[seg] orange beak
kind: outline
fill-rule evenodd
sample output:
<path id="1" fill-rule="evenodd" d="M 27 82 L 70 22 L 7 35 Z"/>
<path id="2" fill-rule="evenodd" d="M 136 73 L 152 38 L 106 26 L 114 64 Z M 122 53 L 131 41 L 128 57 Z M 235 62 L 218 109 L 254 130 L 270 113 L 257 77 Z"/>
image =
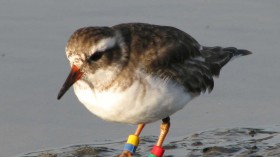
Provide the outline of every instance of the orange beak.
<path id="1" fill-rule="evenodd" d="M 76 65 L 73 65 L 71 70 L 67 78 L 60 91 L 57 97 L 58 100 L 62 97 L 71 86 L 82 77 L 83 73 L 80 70 Z"/>

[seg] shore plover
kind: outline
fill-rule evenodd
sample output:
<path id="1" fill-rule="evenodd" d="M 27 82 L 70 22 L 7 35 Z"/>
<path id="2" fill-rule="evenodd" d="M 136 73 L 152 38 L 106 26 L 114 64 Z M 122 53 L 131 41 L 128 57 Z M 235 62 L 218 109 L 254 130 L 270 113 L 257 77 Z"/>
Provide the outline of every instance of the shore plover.
<path id="1" fill-rule="evenodd" d="M 161 156 L 164 152 L 162 144 L 168 132 L 170 125 L 170 116 L 177 111 L 181 109 L 191 100 L 195 97 L 206 91 L 211 92 L 214 86 L 214 82 L 213 77 L 218 76 L 222 67 L 235 57 L 251 54 L 251 52 L 246 50 L 237 49 L 233 47 L 208 47 L 202 46 L 192 37 L 188 34 L 176 28 L 168 26 L 163 26 L 140 23 L 127 23 L 117 25 L 110 27 L 89 27 L 81 28 L 74 32 L 68 41 L 66 48 L 66 55 L 72 68 L 70 73 L 58 95 L 58 100 L 73 85 L 75 93 L 82 104 L 95 115 L 105 120 L 110 121 L 131 124 L 137 124 L 138 128 L 134 134 L 129 136 L 122 155 L 127 156 L 134 154 L 139 142 L 139 135 L 146 124 L 159 120 L 163 121 L 160 127 L 160 133 L 159 138 L 152 150 L 150 156 Z"/>

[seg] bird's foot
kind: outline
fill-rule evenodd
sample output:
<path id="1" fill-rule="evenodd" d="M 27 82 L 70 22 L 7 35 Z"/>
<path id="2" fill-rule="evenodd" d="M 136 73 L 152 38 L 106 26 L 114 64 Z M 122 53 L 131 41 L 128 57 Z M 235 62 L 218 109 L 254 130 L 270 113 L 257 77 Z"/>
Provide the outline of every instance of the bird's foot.
<path id="1" fill-rule="evenodd" d="M 132 156 L 131 152 L 127 151 L 123 151 L 118 157 L 132 157 Z"/>

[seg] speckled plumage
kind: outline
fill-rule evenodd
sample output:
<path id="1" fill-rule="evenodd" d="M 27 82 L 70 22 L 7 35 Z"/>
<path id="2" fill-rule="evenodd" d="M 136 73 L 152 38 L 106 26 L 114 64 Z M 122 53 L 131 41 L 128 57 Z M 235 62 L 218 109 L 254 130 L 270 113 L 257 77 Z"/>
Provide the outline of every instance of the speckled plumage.
<path id="1" fill-rule="evenodd" d="M 241 56 L 251 54 L 246 50 L 241 50 L 231 47 L 226 48 L 218 47 L 205 47 L 200 45 L 196 40 L 186 33 L 174 27 L 153 25 L 141 23 L 127 23 L 117 25 L 110 27 L 86 27 L 75 31 L 68 41 L 66 48 L 66 54 L 70 62 L 71 66 L 75 65 L 80 69 L 83 74 L 81 78 L 74 85 L 75 92 L 81 102 L 92 112 L 105 120 L 135 124 L 152 122 L 169 116 L 184 107 L 193 97 L 197 96 L 202 92 L 213 90 L 214 84 L 213 76 L 218 76 L 222 67 L 235 56 Z M 115 100 L 106 100 L 106 98 Z"/>
<path id="2" fill-rule="evenodd" d="M 81 28 L 74 32 L 69 39 L 66 48 L 66 54 L 71 66 L 71 70 L 57 97 L 59 100 L 69 88 L 73 85 L 75 93 L 80 101 L 90 112 L 103 119 L 109 121 L 131 124 L 139 124 L 134 134 L 129 137 L 122 153 L 120 156 L 131 157 L 135 152 L 138 142 L 130 143 L 132 136 L 134 141 L 138 141 L 141 132 L 147 123 L 150 123 L 161 119 L 160 132 L 158 139 L 154 147 L 152 148 L 151 155 L 155 155 L 160 156 L 164 153 L 163 142 L 170 128 L 170 116 L 182 108 L 190 101 L 201 93 L 207 91 L 211 92 L 214 86 L 214 82 L 213 77 L 218 76 L 222 67 L 235 57 L 251 54 L 251 52 L 230 47 L 225 48 L 219 47 L 209 47 L 201 46 L 196 40 L 186 33 L 174 27 L 153 25 L 141 23 L 127 23 L 109 27 L 87 27 Z"/>

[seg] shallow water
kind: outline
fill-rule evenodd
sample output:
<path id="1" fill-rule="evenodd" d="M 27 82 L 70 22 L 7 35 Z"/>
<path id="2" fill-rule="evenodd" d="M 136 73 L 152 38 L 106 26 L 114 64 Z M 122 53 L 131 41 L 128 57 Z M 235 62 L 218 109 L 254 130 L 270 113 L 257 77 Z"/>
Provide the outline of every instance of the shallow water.
<path id="1" fill-rule="evenodd" d="M 94 116 L 81 105 L 71 89 L 64 96 L 61 101 L 55 100 L 59 90 L 68 74 L 70 67 L 65 55 L 64 48 L 69 36 L 78 28 L 86 26 L 109 26 L 126 22 L 143 22 L 162 25 L 174 26 L 190 34 L 204 46 L 234 46 L 252 51 L 252 55 L 237 59 L 230 63 L 222 69 L 220 77 L 215 80 L 215 86 L 210 95 L 206 94 L 192 101 L 182 110 L 171 116 L 171 128 L 166 142 L 167 146 L 173 142 L 177 149 L 171 147 L 167 150 L 166 155 L 183 156 L 200 153 L 207 146 L 213 146 L 207 141 L 203 141 L 205 145 L 194 148 L 188 142 L 192 136 L 188 134 L 211 129 L 221 128 L 256 127 L 279 125 L 280 101 L 279 93 L 280 85 L 279 59 L 280 29 L 280 0 L 263 1 L 259 0 L 223 0 L 189 0 L 163 1 L 149 0 L 134 1 L 128 0 L 84 0 L 80 1 L 74 0 L 61 1 L 51 0 L 42 1 L 34 0 L 1 0 L 0 5 L 0 115 L 0 157 L 7 157 L 48 148 L 60 148 L 64 146 L 90 143 L 96 149 L 101 145 L 111 155 L 116 155 L 122 150 L 124 138 L 135 130 L 135 126 L 124 125 L 105 122 Z M 142 135 L 148 140 L 155 140 L 148 135 L 157 135 L 160 121 L 146 126 Z M 154 141 L 143 144 L 138 151 L 146 155 Z M 220 139 L 214 133 L 210 131 L 211 137 Z M 99 141 L 109 142 L 104 147 Z M 243 134 L 239 140 L 241 141 L 244 139 Z M 106 153 L 101 148 L 100 153 Z M 71 147 L 66 151 L 75 149 Z M 191 152 L 188 148 L 192 148 Z"/>
<path id="2" fill-rule="evenodd" d="M 165 156 L 172 157 L 189 157 L 208 156 L 206 157 L 215 156 L 242 157 L 254 156 L 263 157 L 272 156 L 280 156 L 280 126 L 268 129 L 256 128 L 244 128 L 218 129 L 205 131 L 184 137 L 169 139 L 164 146 L 165 150 Z M 86 144 L 82 145 L 77 145 L 61 148 L 28 153 L 20 157 L 86 157 L 109 156 L 116 156 L 121 153 L 125 140 L 115 140 L 113 141 L 105 141 L 101 143 Z M 148 156 L 150 150 L 152 146 L 156 141 L 156 137 L 152 136 L 145 136 L 140 138 L 140 143 L 135 156 Z"/>

